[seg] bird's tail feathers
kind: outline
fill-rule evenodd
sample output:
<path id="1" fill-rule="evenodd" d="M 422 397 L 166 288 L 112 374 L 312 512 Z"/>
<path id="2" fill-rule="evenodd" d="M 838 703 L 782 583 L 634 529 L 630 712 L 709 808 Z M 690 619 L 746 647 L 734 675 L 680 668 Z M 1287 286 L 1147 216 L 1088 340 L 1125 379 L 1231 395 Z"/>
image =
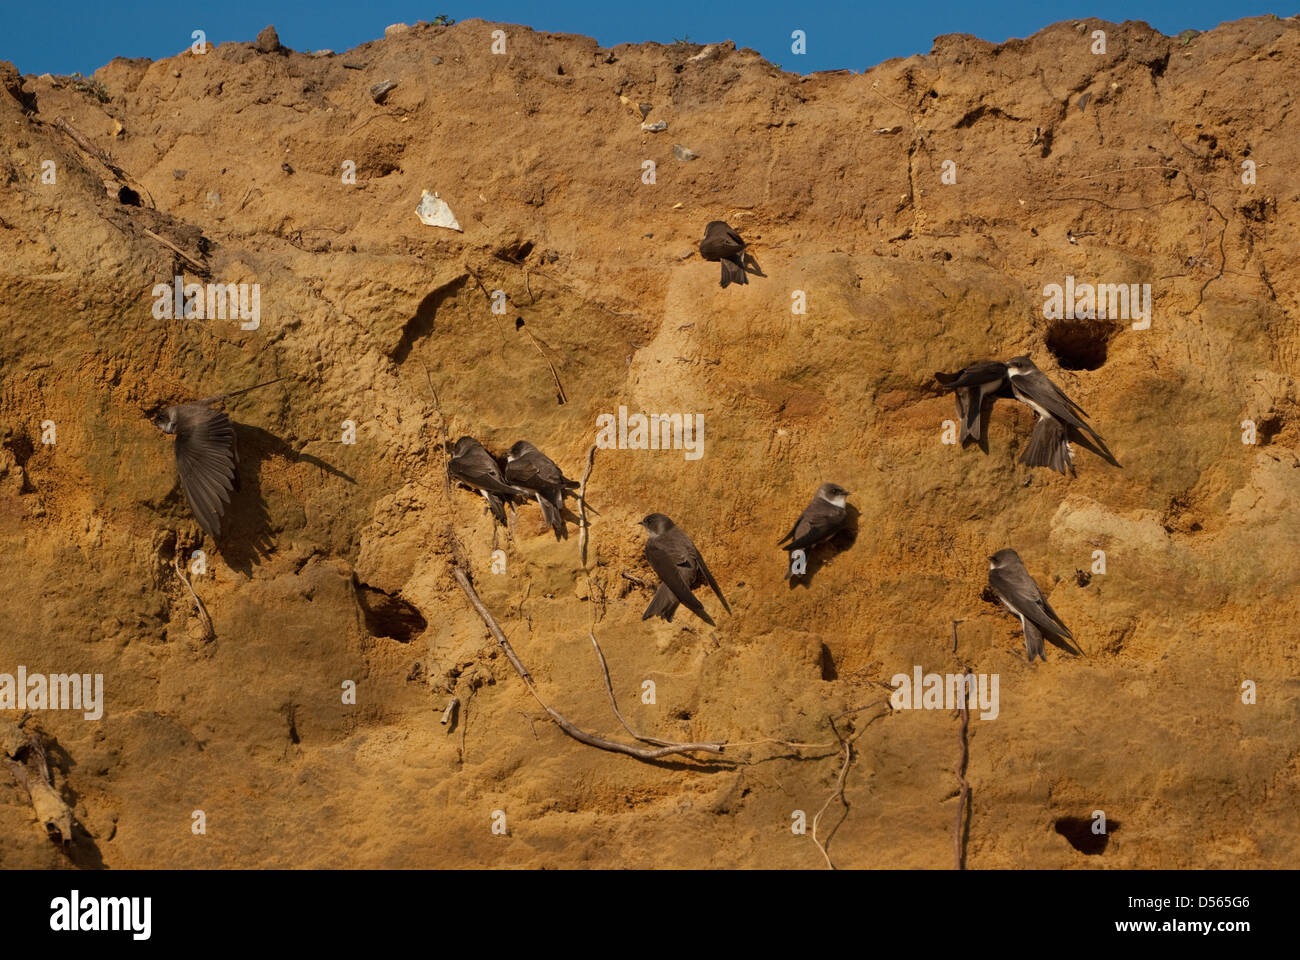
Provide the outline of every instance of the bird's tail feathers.
<path id="1" fill-rule="evenodd" d="M 1046 662 L 1044 647 L 1044 636 L 1041 630 L 1028 618 L 1022 618 L 1023 630 L 1028 662 L 1032 663 L 1036 657 Z"/>
<path id="2" fill-rule="evenodd" d="M 1062 474 L 1075 473 L 1065 428 L 1060 422 L 1050 417 L 1041 417 L 1035 425 L 1030 441 L 1019 460 L 1029 467 L 1047 467 Z"/>
<path id="3" fill-rule="evenodd" d="M 679 604 L 671 589 L 661 582 L 657 590 L 642 616 L 643 621 L 652 617 L 659 617 L 671 623 Z"/>
<path id="4" fill-rule="evenodd" d="M 721 285 L 723 289 L 733 282 L 740 284 L 747 284 L 747 274 L 743 265 L 729 259 L 720 260 L 721 268 Z"/>
<path id="5" fill-rule="evenodd" d="M 504 526 L 509 526 L 501 499 L 494 494 L 484 491 L 480 491 L 487 502 L 490 510 L 495 519 Z"/>
<path id="6" fill-rule="evenodd" d="M 567 539 L 567 527 L 561 511 L 557 509 L 555 505 L 543 498 L 541 494 L 536 493 L 536 500 L 540 507 L 546 521 L 553 531 L 557 540 Z"/>

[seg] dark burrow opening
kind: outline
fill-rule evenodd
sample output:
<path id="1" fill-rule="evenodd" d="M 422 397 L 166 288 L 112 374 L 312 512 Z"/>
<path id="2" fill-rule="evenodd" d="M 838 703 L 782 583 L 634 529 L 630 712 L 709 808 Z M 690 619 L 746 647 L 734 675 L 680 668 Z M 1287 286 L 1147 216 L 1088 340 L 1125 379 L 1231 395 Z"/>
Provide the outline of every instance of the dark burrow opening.
<path id="1" fill-rule="evenodd" d="M 1054 824 L 1055 831 L 1066 839 L 1073 848 L 1087 855 L 1101 855 L 1108 845 L 1110 835 L 1120 829 L 1120 821 L 1111 819 L 1106 820 L 1106 833 L 1093 833 L 1093 825 L 1095 821 L 1091 818 L 1073 817 L 1063 817 L 1057 819 Z"/>
<path id="2" fill-rule="evenodd" d="M 354 576 L 353 583 L 355 593 L 364 615 L 366 629 L 373 636 L 389 638 L 407 644 L 426 629 L 427 621 L 416 607 L 400 598 L 358 581 Z"/>
<path id="3" fill-rule="evenodd" d="M 4 441 L 3 445 L 11 451 L 18 466 L 25 468 L 35 450 L 35 445 L 31 437 L 24 433 L 16 433 Z"/>
<path id="4" fill-rule="evenodd" d="M 1262 445 L 1267 445 L 1283 430 L 1285 423 L 1283 416 L 1272 414 L 1260 420 L 1257 427 L 1257 444 Z"/>
<path id="5" fill-rule="evenodd" d="M 823 643 L 821 647 L 821 677 L 823 681 L 833 681 L 838 679 L 838 674 L 832 654 L 829 648 Z"/>
<path id="6" fill-rule="evenodd" d="M 3 446 L 11 452 L 17 464 L 22 471 L 23 481 L 21 493 L 32 493 L 34 489 L 27 474 L 26 467 L 35 450 L 35 444 L 31 437 L 24 433 L 16 433 L 4 440 Z"/>
<path id="7" fill-rule="evenodd" d="M 536 245 L 531 241 L 521 241 L 499 248 L 494 252 L 494 256 L 505 261 L 516 264 L 522 263 L 529 255 Z"/>
<path id="8" fill-rule="evenodd" d="M 1055 320 L 1049 328 L 1046 339 L 1046 347 L 1064 370 L 1096 370 L 1106 362 L 1109 341 L 1116 331 L 1116 327 L 1110 322 L 1094 319 Z"/>

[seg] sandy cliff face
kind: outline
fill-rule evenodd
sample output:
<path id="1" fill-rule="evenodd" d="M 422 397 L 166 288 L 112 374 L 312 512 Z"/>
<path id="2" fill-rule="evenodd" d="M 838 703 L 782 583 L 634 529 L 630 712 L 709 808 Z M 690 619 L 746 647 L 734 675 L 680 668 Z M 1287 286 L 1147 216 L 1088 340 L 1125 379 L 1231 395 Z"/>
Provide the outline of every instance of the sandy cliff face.
<path id="1" fill-rule="evenodd" d="M 1257 18 L 1171 39 L 1141 24 L 1063 23 L 1006 45 L 944 35 L 929 54 L 850 73 L 795 77 L 734 46 L 618 46 L 477 21 L 411 29 L 332 57 L 230 44 L 157 62 L 114 60 L 88 83 L 4 73 L 0 101 L 0 550 L 0 671 L 103 674 L 104 717 L 38 710 L 26 723 L 48 745 L 55 783 L 79 824 L 67 851 L 45 839 L 19 786 L 0 789 L 0 863 L 6 866 L 825 866 L 812 839 L 791 832 L 794 810 L 812 817 L 834 795 L 845 757 L 827 718 L 887 699 L 895 673 L 975 671 L 1000 677 L 998 718 L 969 721 L 970 867 L 1285 866 L 1300 854 L 1297 674 L 1300 313 L 1296 259 L 1300 21 Z M 870 708 L 835 722 L 853 745 L 850 767 L 818 830 L 836 866 L 951 866 L 960 721 L 952 711 Z M 445 487 L 440 439 L 472 433 L 497 452 L 526 437 L 579 478 L 599 414 L 628 411 L 703 414 L 705 454 L 598 450 L 590 478 L 589 572 L 528 506 L 498 543 L 480 497 Z M 1011 401 L 994 407 L 988 454 L 940 442 L 954 404 L 931 373 L 1026 352 L 1089 412 L 1124 469 L 1080 451 L 1076 479 L 1018 465 L 1034 415 Z M 151 404 L 211 395 L 281 375 L 288 380 L 231 402 L 244 472 L 229 529 L 194 582 L 217 632 L 209 642 L 171 563 L 201 535 L 176 482 L 170 442 L 141 415 Z M 585 729 L 620 737 L 587 634 L 594 625 L 627 721 L 649 737 L 736 743 L 724 755 L 646 763 L 579 745 L 546 719 L 450 576 L 458 553 L 548 702 Z M 713 630 L 682 611 L 672 625 L 639 620 L 650 595 L 638 519 L 668 512 L 697 542 L 733 607 Z M 1027 665 L 1017 622 L 984 596 L 988 554 L 1012 545 L 1090 655 Z M 823 479 L 851 489 L 858 532 L 817 554 L 811 581 L 789 588 L 777 543 Z M 1079 282 L 1151 284 L 1152 322 L 1045 320 L 1043 287 L 1071 276 Z M 154 284 L 258 283 L 261 324 L 155 317 Z M 740 230 L 766 275 L 724 290 L 694 247 L 713 218 Z M 465 232 L 422 225 L 413 210 L 426 188 L 449 203 Z M 1090 856 L 1086 825 L 1103 809 L 1110 841 Z M 452 694 L 464 703 L 455 729 L 438 722 Z M 397 81 L 379 104 L 369 88 Z"/>

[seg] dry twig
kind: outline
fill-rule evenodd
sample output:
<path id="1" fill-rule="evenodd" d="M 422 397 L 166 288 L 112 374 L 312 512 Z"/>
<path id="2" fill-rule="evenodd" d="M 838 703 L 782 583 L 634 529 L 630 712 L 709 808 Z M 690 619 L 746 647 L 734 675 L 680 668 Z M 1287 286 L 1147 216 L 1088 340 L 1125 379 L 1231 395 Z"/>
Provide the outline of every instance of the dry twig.
<path id="1" fill-rule="evenodd" d="M 875 720 L 887 714 L 882 713 L 872 717 L 855 736 L 852 740 L 846 740 L 840 733 L 835 724 L 835 716 L 827 719 L 844 752 L 844 761 L 837 779 L 835 789 L 813 819 L 811 838 L 825 859 L 828 867 L 832 870 L 836 869 L 828 854 L 827 847 L 836 830 L 843 820 L 828 835 L 824 843 L 817 839 L 817 830 L 822 816 L 834 800 L 838 797 L 847 810 L 847 803 L 844 799 L 844 788 L 853 753 L 853 744 Z M 878 701 L 839 715 L 842 717 L 881 703 Z"/>
<path id="2" fill-rule="evenodd" d="M 583 567 L 587 567 L 587 545 L 588 537 L 587 530 L 589 525 L 586 516 L 586 486 L 593 467 L 596 445 L 593 443 L 587 452 L 585 467 L 579 490 L 579 512 L 580 530 L 579 541 L 581 562 Z"/>
<path id="3" fill-rule="evenodd" d="M 178 546 L 174 558 L 174 568 L 178 577 L 188 590 L 195 604 L 196 611 L 204 630 L 204 640 L 209 641 L 215 640 L 215 631 L 211 620 L 205 606 L 195 591 L 187 574 L 184 569 L 183 550 Z"/>
<path id="4" fill-rule="evenodd" d="M 515 652 L 495 619 L 478 596 L 464 570 L 457 565 L 452 571 L 457 582 L 487 626 L 493 637 L 532 695 L 562 731 L 575 740 L 606 751 L 620 753 L 644 760 L 654 760 L 671 755 L 701 752 L 721 753 L 726 744 L 702 743 L 684 743 L 647 749 L 610 740 L 587 732 L 578 727 L 544 701 L 536 689 L 535 682 Z"/>
<path id="5" fill-rule="evenodd" d="M 42 824 L 50 838 L 60 840 L 66 845 L 72 840 L 72 810 L 53 787 L 45 750 L 38 735 L 33 735 L 21 727 L 20 723 L 0 719 L 0 752 L 15 779 L 27 792 L 38 821 Z"/>
<path id="6" fill-rule="evenodd" d="M 568 399 L 555 367 L 541 347 L 525 323 L 520 327 L 525 333 L 536 350 L 543 358 L 548 365 L 557 389 L 557 399 L 559 404 L 565 404 Z"/>
<path id="7" fill-rule="evenodd" d="M 208 275 L 209 271 L 207 266 L 200 261 L 187 254 L 175 244 L 145 227 L 141 227 L 142 232 L 171 250 L 188 263 L 191 267 L 204 276 Z"/>
<path id="8" fill-rule="evenodd" d="M 960 784 L 959 803 L 955 825 L 954 844 L 955 870 L 965 870 L 966 839 L 969 825 L 969 802 L 970 790 L 966 777 L 966 771 L 968 760 L 968 735 L 969 707 L 963 694 L 960 710 L 961 722 L 959 735 L 960 739 L 960 753 L 958 766 L 956 771 Z M 971 676 L 968 666 L 963 672 L 963 677 Z M 964 690 L 970 689 L 964 686 Z"/>

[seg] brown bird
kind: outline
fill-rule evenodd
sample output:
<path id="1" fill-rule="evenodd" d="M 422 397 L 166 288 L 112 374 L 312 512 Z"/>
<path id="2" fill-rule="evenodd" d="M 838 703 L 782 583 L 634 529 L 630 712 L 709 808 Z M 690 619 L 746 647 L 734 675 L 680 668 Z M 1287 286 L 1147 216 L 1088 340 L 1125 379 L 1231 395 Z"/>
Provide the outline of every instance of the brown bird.
<path id="1" fill-rule="evenodd" d="M 989 396 L 1008 398 L 1015 397 L 1007 378 L 1007 368 L 1005 364 L 995 361 L 986 361 L 972 364 L 953 374 L 935 372 L 935 379 L 947 389 L 954 391 L 961 428 L 960 442 L 964 445 L 968 442 L 980 442 L 982 430 L 982 412 L 985 401 Z"/>
<path id="2" fill-rule="evenodd" d="M 522 440 L 515 443 L 507 453 L 507 462 L 504 474 L 505 480 L 514 486 L 526 488 L 533 493 L 557 539 L 567 539 L 567 529 L 563 515 L 565 495 L 578 496 L 572 492 L 581 485 L 576 481 L 566 478 L 560 468 L 548 457 L 527 441 Z"/>
<path id="3" fill-rule="evenodd" d="M 847 517 L 846 498 L 849 492 L 835 483 L 823 483 L 814 498 L 798 519 L 788 534 L 779 542 L 790 555 L 785 579 L 804 574 L 795 572 L 794 551 L 806 552 L 808 548 L 834 535 L 842 527 Z"/>
<path id="4" fill-rule="evenodd" d="M 532 493 L 512 486 L 506 482 L 496 461 L 480 442 L 469 436 L 463 436 L 456 441 L 448 467 L 450 475 L 460 483 L 477 491 L 484 497 L 495 519 L 503 525 L 508 525 L 502 501 L 513 504 L 517 498 L 528 499 Z"/>
<path id="5" fill-rule="evenodd" d="M 705 622 L 712 626 L 716 624 L 693 593 L 693 589 L 706 583 L 710 586 L 730 615 L 730 609 L 717 584 L 694 543 L 665 514 L 652 513 L 639 522 L 650 534 L 645 546 L 645 555 L 661 582 L 653 598 L 643 614 L 643 621 L 655 615 L 671 623 L 679 604 L 683 604 Z"/>
<path id="6" fill-rule="evenodd" d="M 744 257 L 746 245 L 737 232 L 724 221 L 712 221 L 706 227 L 705 236 L 698 246 L 704 260 L 721 262 L 720 286 L 725 289 L 732 281 L 743 285 L 748 283 Z"/>
<path id="7" fill-rule="evenodd" d="M 209 406 L 286 379 L 280 377 L 245 389 L 184 404 L 166 406 L 150 414 L 150 419 L 163 432 L 175 436 L 174 450 L 179 478 L 193 514 L 203 530 L 215 539 L 220 535 L 225 508 L 229 505 L 231 492 L 239 489 L 238 456 L 233 426 L 226 412 L 214 410 Z"/>
<path id="8" fill-rule="evenodd" d="M 1100 436 L 1083 418 L 1088 415 L 1035 365 L 1028 356 L 1019 356 L 1007 361 L 1007 379 L 1016 398 L 1032 408 L 1041 417 L 1020 460 L 1028 466 L 1047 466 L 1064 474 L 1067 468 L 1073 473 L 1072 455 L 1067 442 L 1078 443 L 1114 466 L 1121 467 Z M 1055 420 L 1057 424 L 1044 424 L 1043 420 Z"/>
<path id="9" fill-rule="evenodd" d="M 1017 552 L 1012 549 L 1002 549 L 989 557 L 990 563 L 988 581 L 990 587 L 1005 607 L 1020 619 L 1029 663 L 1038 657 L 1046 661 L 1044 650 L 1044 635 L 1050 638 L 1054 644 L 1074 652 L 1064 640 L 1073 640 L 1073 636 L 1025 568 Z"/>

